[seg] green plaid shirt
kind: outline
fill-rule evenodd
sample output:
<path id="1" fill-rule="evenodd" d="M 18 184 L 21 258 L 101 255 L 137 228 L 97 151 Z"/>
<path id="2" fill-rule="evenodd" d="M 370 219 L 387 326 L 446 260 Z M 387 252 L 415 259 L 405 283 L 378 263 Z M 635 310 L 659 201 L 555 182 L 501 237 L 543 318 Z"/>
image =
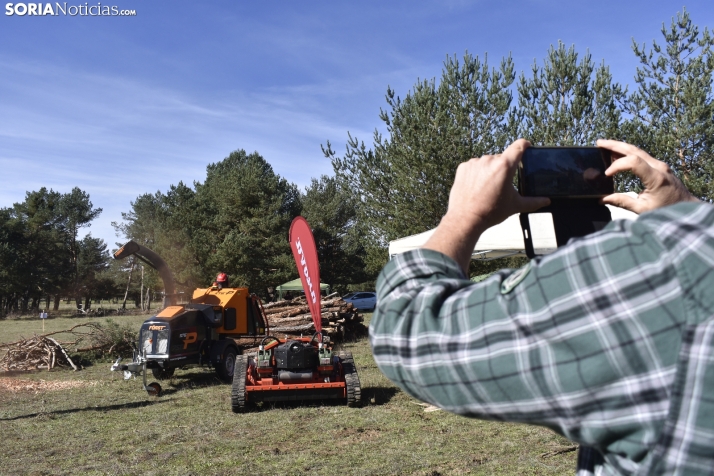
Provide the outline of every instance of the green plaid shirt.
<path id="1" fill-rule="evenodd" d="M 548 426 L 576 442 L 595 449 L 597 474 L 712 474 L 714 470 L 714 207 L 706 204 L 682 203 L 642 215 L 637 221 L 614 221 L 602 231 L 574 241 L 552 254 L 532 261 L 519 271 L 504 270 L 479 283 L 470 282 L 451 258 L 430 250 L 415 250 L 398 256 L 385 267 L 377 282 L 378 304 L 370 326 L 370 340 L 377 363 L 384 374 L 412 396 L 464 416 Z"/>

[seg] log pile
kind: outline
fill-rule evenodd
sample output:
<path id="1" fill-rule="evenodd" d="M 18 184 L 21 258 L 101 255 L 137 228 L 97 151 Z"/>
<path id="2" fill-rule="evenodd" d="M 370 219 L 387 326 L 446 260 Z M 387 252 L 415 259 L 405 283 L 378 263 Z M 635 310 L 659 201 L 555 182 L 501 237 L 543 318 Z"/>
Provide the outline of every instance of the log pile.
<path id="1" fill-rule="evenodd" d="M 264 308 L 271 334 L 277 337 L 291 336 L 310 335 L 316 331 L 305 297 L 303 296 L 292 300 L 286 300 L 265 304 Z M 321 302 L 322 331 L 334 342 L 353 339 L 365 335 L 367 330 L 363 323 L 363 316 L 354 309 L 352 304 L 341 299 L 338 294 L 334 293 L 324 298 Z"/>

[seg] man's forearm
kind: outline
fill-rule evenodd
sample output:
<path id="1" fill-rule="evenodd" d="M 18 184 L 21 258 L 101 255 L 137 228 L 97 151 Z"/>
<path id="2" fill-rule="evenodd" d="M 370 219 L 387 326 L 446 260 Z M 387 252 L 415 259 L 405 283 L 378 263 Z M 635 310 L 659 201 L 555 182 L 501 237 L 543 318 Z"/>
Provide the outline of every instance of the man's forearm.
<path id="1" fill-rule="evenodd" d="M 466 276 L 468 276 L 468 270 L 474 248 L 479 238 L 486 228 L 484 224 L 480 222 L 473 225 L 469 224 L 464 220 L 458 218 L 447 213 L 442 219 L 439 225 L 425 245 L 424 248 L 440 252 L 452 258 L 460 267 Z"/>

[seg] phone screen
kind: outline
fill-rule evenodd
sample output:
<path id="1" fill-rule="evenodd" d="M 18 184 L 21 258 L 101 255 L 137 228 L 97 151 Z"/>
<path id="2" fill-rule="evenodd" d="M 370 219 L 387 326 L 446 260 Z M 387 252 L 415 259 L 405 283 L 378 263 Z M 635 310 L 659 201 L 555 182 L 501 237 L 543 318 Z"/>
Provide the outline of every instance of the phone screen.
<path id="1" fill-rule="evenodd" d="M 600 197 L 614 193 L 614 183 L 612 177 L 607 177 L 604 173 L 611 163 L 610 151 L 596 147 L 529 147 L 523 154 L 519 172 L 519 190 L 522 196 L 539 196 L 555 198 L 579 198 Z"/>

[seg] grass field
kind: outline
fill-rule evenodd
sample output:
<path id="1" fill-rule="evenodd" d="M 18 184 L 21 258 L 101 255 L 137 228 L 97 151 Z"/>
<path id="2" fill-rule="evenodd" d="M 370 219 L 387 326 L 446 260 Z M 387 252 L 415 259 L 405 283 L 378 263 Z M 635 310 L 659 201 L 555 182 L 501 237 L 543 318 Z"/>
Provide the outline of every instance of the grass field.
<path id="1" fill-rule="evenodd" d="M 230 386 L 220 383 L 213 372 L 203 368 L 178 371 L 172 380 L 163 383 L 164 397 L 149 398 L 138 381 L 124 381 L 119 374 L 109 372 L 110 363 L 99 363 L 80 371 L 46 371 L 9 375 L 0 373 L 0 431 L 4 442 L 0 458 L 0 474 L 55 475 L 73 474 L 160 475 L 295 475 L 307 473 L 321 475 L 441 475 L 464 474 L 546 475 L 573 474 L 576 455 L 568 441 L 549 430 L 537 427 L 471 420 L 438 411 L 429 412 L 390 383 L 377 369 L 366 339 L 342 345 L 354 354 L 366 405 L 359 409 L 333 404 L 290 405 L 266 405 L 251 413 L 236 415 L 230 411 Z M 41 332 L 40 319 L 0 320 L 0 342 L 9 342 Z M 69 328 L 87 318 L 59 318 L 46 321 L 46 332 Z M 9 380 L 16 385 L 26 381 L 30 390 L 10 391 L 2 384 Z M 147 316 L 119 316 L 113 320 L 138 324 Z M 55 390 L 43 389 L 65 385 L 70 388 Z"/>
<path id="2" fill-rule="evenodd" d="M 39 304 L 39 310 L 26 311 L 25 313 L 11 311 L 9 315 L 9 319 L 24 319 L 37 317 L 40 310 L 47 310 L 48 314 L 50 318 L 61 317 L 68 317 L 81 316 L 77 311 L 76 305 L 74 301 L 68 302 L 61 300 L 57 312 L 53 308 L 53 302 L 47 308 L 46 303 L 43 299 Z M 102 309 L 105 316 L 117 316 L 117 310 L 121 310 L 122 304 L 121 300 L 117 302 L 113 302 L 113 300 L 97 300 L 92 302 L 89 312 L 93 314 Z M 127 314 L 133 314 L 141 311 L 135 304 L 133 300 L 127 301 L 125 310 Z M 152 301 L 150 312 L 156 312 L 157 308 L 161 308 L 161 301 Z"/>

